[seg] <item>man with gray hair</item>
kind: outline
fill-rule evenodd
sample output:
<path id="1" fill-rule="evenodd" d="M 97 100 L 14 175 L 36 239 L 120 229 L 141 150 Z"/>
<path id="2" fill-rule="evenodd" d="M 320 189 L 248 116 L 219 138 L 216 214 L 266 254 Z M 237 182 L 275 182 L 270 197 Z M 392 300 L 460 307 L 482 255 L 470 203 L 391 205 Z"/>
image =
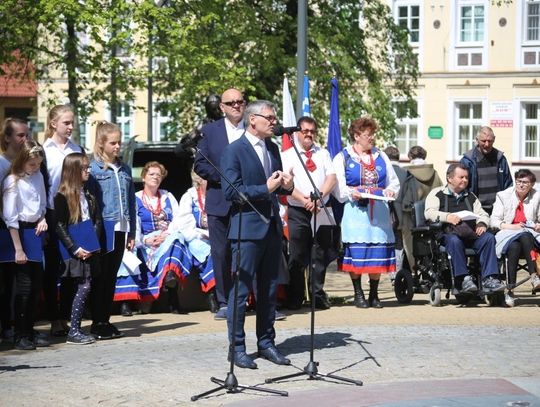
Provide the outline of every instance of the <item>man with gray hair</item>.
<path id="1" fill-rule="evenodd" d="M 228 145 L 223 152 L 221 167 L 224 173 L 221 185 L 225 199 L 232 204 L 228 237 L 231 241 L 233 252 L 233 269 L 239 273 L 238 292 L 236 300 L 237 313 L 236 330 L 233 331 L 234 286 L 229 292 L 227 321 L 230 345 L 229 360 L 233 357 L 237 367 L 254 369 L 258 366 L 246 352 L 244 325 L 247 299 L 256 282 L 257 303 L 256 310 L 257 319 L 256 327 L 258 355 L 276 364 L 285 365 L 290 364 L 290 360 L 284 357 L 275 346 L 275 333 L 274 329 L 278 275 L 281 252 L 282 225 L 279 213 L 277 194 L 290 195 L 294 189 L 292 172 L 284 174 L 278 146 L 270 140 L 277 120 L 272 102 L 257 100 L 248 105 L 244 114 L 245 133 L 237 140 Z M 263 220 L 249 205 L 244 205 L 238 189 L 268 221 Z M 236 264 L 238 251 L 241 251 L 240 264 Z M 231 181 L 236 189 L 229 185 L 225 178 Z"/>
<path id="2" fill-rule="evenodd" d="M 495 139 L 494 131 L 489 126 L 483 126 L 479 130 L 476 136 L 476 147 L 466 152 L 460 162 L 468 169 L 469 175 L 469 190 L 475 194 L 479 199 L 484 209 L 491 215 L 492 208 L 497 192 L 502 191 L 513 185 L 510 169 L 503 152 L 493 147 Z"/>

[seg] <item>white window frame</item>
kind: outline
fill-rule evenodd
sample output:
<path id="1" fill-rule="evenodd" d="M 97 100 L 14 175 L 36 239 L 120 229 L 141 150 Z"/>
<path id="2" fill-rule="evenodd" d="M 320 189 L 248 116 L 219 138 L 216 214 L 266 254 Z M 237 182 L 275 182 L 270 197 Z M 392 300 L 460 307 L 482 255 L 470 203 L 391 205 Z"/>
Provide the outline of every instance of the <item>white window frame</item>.
<path id="1" fill-rule="evenodd" d="M 528 69 L 537 70 L 540 66 L 540 31 L 538 40 L 527 40 L 527 16 L 528 4 L 534 3 L 540 5 L 540 0 L 523 0 L 517 2 L 516 13 L 516 43 L 519 44 L 518 52 L 516 52 L 516 66 L 520 69 Z M 536 64 L 525 64 L 524 61 L 525 52 L 531 52 L 536 54 Z"/>
<path id="2" fill-rule="evenodd" d="M 485 70 L 488 65 L 488 53 L 489 49 L 488 45 L 489 31 L 489 10 L 490 2 L 487 0 L 459 0 L 451 2 L 451 13 L 451 48 L 452 52 L 449 52 L 449 65 L 451 69 L 463 71 L 464 70 L 470 71 L 481 70 Z M 483 6 L 484 10 L 484 16 L 483 41 L 469 41 L 465 42 L 460 40 L 461 28 L 461 11 L 463 7 L 469 7 L 472 6 Z M 479 65 L 472 65 L 470 62 L 470 56 L 474 53 L 480 53 L 482 56 L 482 63 Z M 458 65 L 458 54 L 469 54 L 469 63 L 466 65 Z"/>
<path id="3" fill-rule="evenodd" d="M 401 118 L 396 118 L 396 124 L 399 125 L 405 126 L 406 130 L 405 133 L 405 137 L 398 140 L 405 141 L 406 147 L 405 149 L 400 149 L 400 155 L 401 159 L 407 159 L 410 148 L 415 145 L 423 145 L 422 133 L 423 135 L 423 124 L 422 115 L 423 103 L 420 98 L 416 98 L 415 100 L 417 104 L 417 112 L 418 116 L 414 118 L 409 117 Z M 410 126 L 416 125 L 416 142 L 412 144 L 410 137 Z M 398 143 L 397 136 L 395 140 L 396 147 Z M 400 102 L 402 100 L 396 100 L 396 102 Z"/>
<path id="4" fill-rule="evenodd" d="M 424 11 L 423 2 L 419 0 L 394 0 L 393 5 L 393 10 L 394 20 L 396 24 L 398 24 L 399 12 L 399 7 L 407 7 L 409 11 L 408 18 L 408 26 L 410 29 L 410 6 L 419 6 L 419 38 L 417 42 L 412 42 L 409 34 L 409 44 L 412 48 L 414 53 L 417 54 L 418 62 L 418 66 L 419 70 L 422 70 L 423 62 L 423 52 L 422 52 L 424 40 L 423 38 L 424 18 Z"/>
<path id="5" fill-rule="evenodd" d="M 463 153 L 459 154 L 459 125 L 463 123 L 459 118 L 459 105 L 464 104 L 481 104 L 482 117 L 479 119 L 467 119 L 469 125 L 474 125 L 481 126 L 485 125 L 488 116 L 487 111 L 487 99 L 483 98 L 457 98 L 450 100 L 448 117 L 452 120 L 449 127 L 452 131 L 451 138 L 451 143 L 450 154 L 447 158 L 450 160 L 458 160 L 462 157 Z M 472 134 L 471 143 L 467 150 L 475 146 L 474 141 L 476 134 Z"/>
<path id="6" fill-rule="evenodd" d="M 514 105 L 515 109 L 514 110 L 514 126 L 518 131 L 519 138 L 518 146 L 513 153 L 513 159 L 522 162 L 531 162 L 537 164 L 540 160 L 540 97 L 536 98 L 522 98 L 515 100 Z M 539 116 L 534 123 L 537 125 L 537 134 L 538 138 L 537 145 L 537 157 L 525 157 L 525 127 L 528 123 L 525 118 L 525 112 L 524 105 L 530 103 L 534 103 L 539 105 Z"/>
<path id="7" fill-rule="evenodd" d="M 164 139 L 162 134 L 161 133 L 161 125 L 171 122 L 171 120 L 170 116 L 166 115 L 165 115 L 161 112 L 156 111 L 155 107 L 155 105 L 160 102 L 154 101 L 153 124 L 153 136 L 154 140 L 152 141 L 160 141 Z"/>
<path id="8" fill-rule="evenodd" d="M 134 112 L 134 108 L 133 103 L 126 101 L 121 100 L 117 103 L 123 105 L 128 104 L 130 107 L 130 116 L 123 116 L 117 115 L 115 123 L 120 127 L 121 133 L 121 143 L 128 141 L 133 137 L 135 133 L 134 129 L 135 123 Z M 112 122 L 111 118 L 112 116 L 110 106 L 108 103 L 105 110 L 105 119 Z M 124 134 L 124 126 L 128 123 L 130 124 L 129 129 L 129 134 L 127 135 Z"/>

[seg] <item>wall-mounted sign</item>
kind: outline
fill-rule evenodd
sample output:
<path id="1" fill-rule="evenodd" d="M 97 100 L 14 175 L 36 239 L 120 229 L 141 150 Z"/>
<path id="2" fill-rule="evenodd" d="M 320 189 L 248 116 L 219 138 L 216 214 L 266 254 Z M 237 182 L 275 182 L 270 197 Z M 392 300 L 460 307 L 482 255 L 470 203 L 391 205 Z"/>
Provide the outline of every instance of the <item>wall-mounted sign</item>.
<path id="1" fill-rule="evenodd" d="M 443 136 L 443 128 L 440 126 L 430 126 L 428 129 L 428 137 L 431 139 L 441 139 Z"/>
<path id="2" fill-rule="evenodd" d="M 490 105 L 490 127 L 509 128 L 513 128 L 513 107 L 512 102 L 492 102 Z"/>

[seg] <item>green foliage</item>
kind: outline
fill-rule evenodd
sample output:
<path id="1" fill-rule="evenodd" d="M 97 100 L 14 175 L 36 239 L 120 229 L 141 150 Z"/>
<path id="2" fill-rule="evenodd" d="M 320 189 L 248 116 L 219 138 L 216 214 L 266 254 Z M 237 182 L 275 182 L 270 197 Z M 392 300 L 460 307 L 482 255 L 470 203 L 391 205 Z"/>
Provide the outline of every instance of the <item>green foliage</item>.
<path id="1" fill-rule="evenodd" d="M 249 99 L 262 98 L 274 101 L 280 111 L 283 74 L 289 76 L 291 89 L 295 89 L 297 0 L 168 0 L 161 8 L 152 0 L 125 1 L 121 0 L 3 0 L 0 4 L 0 25 L 10 28 L 0 33 L 0 62 L 25 63 L 30 60 L 36 68 L 33 72 L 19 65 L 17 72 L 20 76 L 34 75 L 45 84 L 61 76 L 69 78 L 66 92 L 82 118 L 89 117 L 99 101 L 135 100 L 135 92 L 146 89 L 149 74 L 152 80 L 157 110 L 172 116 L 171 131 L 174 137 L 190 130 L 203 116 L 203 100 L 210 93 L 219 93 L 231 86 L 243 89 Z M 407 32 L 395 25 L 389 9 L 378 0 L 311 0 L 309 4 L 308 29 L 308 69 L 311 82 L 311 100 L 313 113 L 323 129 L 328 122 L 331 77 L 337 76 L 340 87 L 340 109 L 344 131 L 351 120 L 363 114 L 371 114 L 380 122 L 383 137 L 392 138 L 395 127 L 393 103 L 396 99 L 411 103 L 418 74 L 415 58 L 407 42 Z M 13 59 L 13 50 L 18 50 L 25 59 Z M 60 95 L 50 94 L 50 103 L 57 103 Z M 153 58 L 153 72 L 148 71 L 148 58 Z M 359 26 L 360 14 L 363 24 Z"/>

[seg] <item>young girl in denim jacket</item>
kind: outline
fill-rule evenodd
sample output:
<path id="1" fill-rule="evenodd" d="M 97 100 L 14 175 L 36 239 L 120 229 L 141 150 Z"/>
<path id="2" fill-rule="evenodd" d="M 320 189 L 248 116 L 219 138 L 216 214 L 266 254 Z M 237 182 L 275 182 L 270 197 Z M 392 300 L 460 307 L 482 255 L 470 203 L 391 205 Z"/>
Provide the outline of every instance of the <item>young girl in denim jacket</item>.
<path id="1" fill-rule="evenodd" d="M 100 274 L 92 279 L 91 304 L 92 321 L 91 333 L 98 339 L 109 339 L 124 336 L 119 330 L 109 322 L 113 301 L 117 272 L 120 266 L 125 248 L 133 249 L 136 230 L 136 209 L 134 187 L 132 179 L 131 168 L 120 161 L 119 156 L 121 141 L 121 132 L 117 125 L 103 120 L 97 124 L 94 148 L 94 157 L 90 164 L 90 183 L 94 189 L 95 195 L 102 211 L 104 233 L 109 241 L 112 236 L 109 230 L 114 229 L 114 235 L 112 250 L 104 249 L 101 257 Z"/>
<path id="2" fill-rule="evenodd" d="M 15 319 L 15 348 L 21 350 L 32 350 L 39 346 L 49 346 L 49 341 L 33 329 L 36 308 L 41 285 L 43 270 L 42 263 L 43 257 L 42 242 L 38 241 L 28 245 L 25 239 L 35 240 L 29 236 L 41 236 L 47 231 L 47 223 L 45 219 L 46 207 L 46 195 L 44 181 L 40 168 L 44 155 L 43 149 L 31 141 L 27 141 L 13 161 L 10 173 L 4 181 L 2 190 L 3 218 L 8 229 L 15 251 L 15 262 L 14 266 L 16 283 L 14 303 Z M 33 245 L 35 253 L 31 254 L 30 250 Z"/>
<path id="3" fill-rule="evenodd" d="M 102 223 L 101 212 L 96 199 L 84 186 L 89 177 L 89 161 L 84 153 L 73 153 L 65 157 L 63 164 L 58 192 L 54 198 L 54 205 L 57 215 L 56 234 L 71 257 L 64 259 L 64 272 L 61 278 L 72 279 L 77 287 L 75 296 L 72 303 L 70 320 L 71 324 L 66 343 L 83 345 L 93 343 L 95 339 L 81 330 L 81 321 L 87 297 L 90 291 L 92 277 L 99 274 L 99 254 L 87 250 L 76 242 L 84 238 L 83 236 L 77 236 L 75 228 L 70 229 L 70 225 L 75 225 L 91 220 L 96 236 L 100 236 Z M 92 233 L 88 230 L 80 234 Z"/>

